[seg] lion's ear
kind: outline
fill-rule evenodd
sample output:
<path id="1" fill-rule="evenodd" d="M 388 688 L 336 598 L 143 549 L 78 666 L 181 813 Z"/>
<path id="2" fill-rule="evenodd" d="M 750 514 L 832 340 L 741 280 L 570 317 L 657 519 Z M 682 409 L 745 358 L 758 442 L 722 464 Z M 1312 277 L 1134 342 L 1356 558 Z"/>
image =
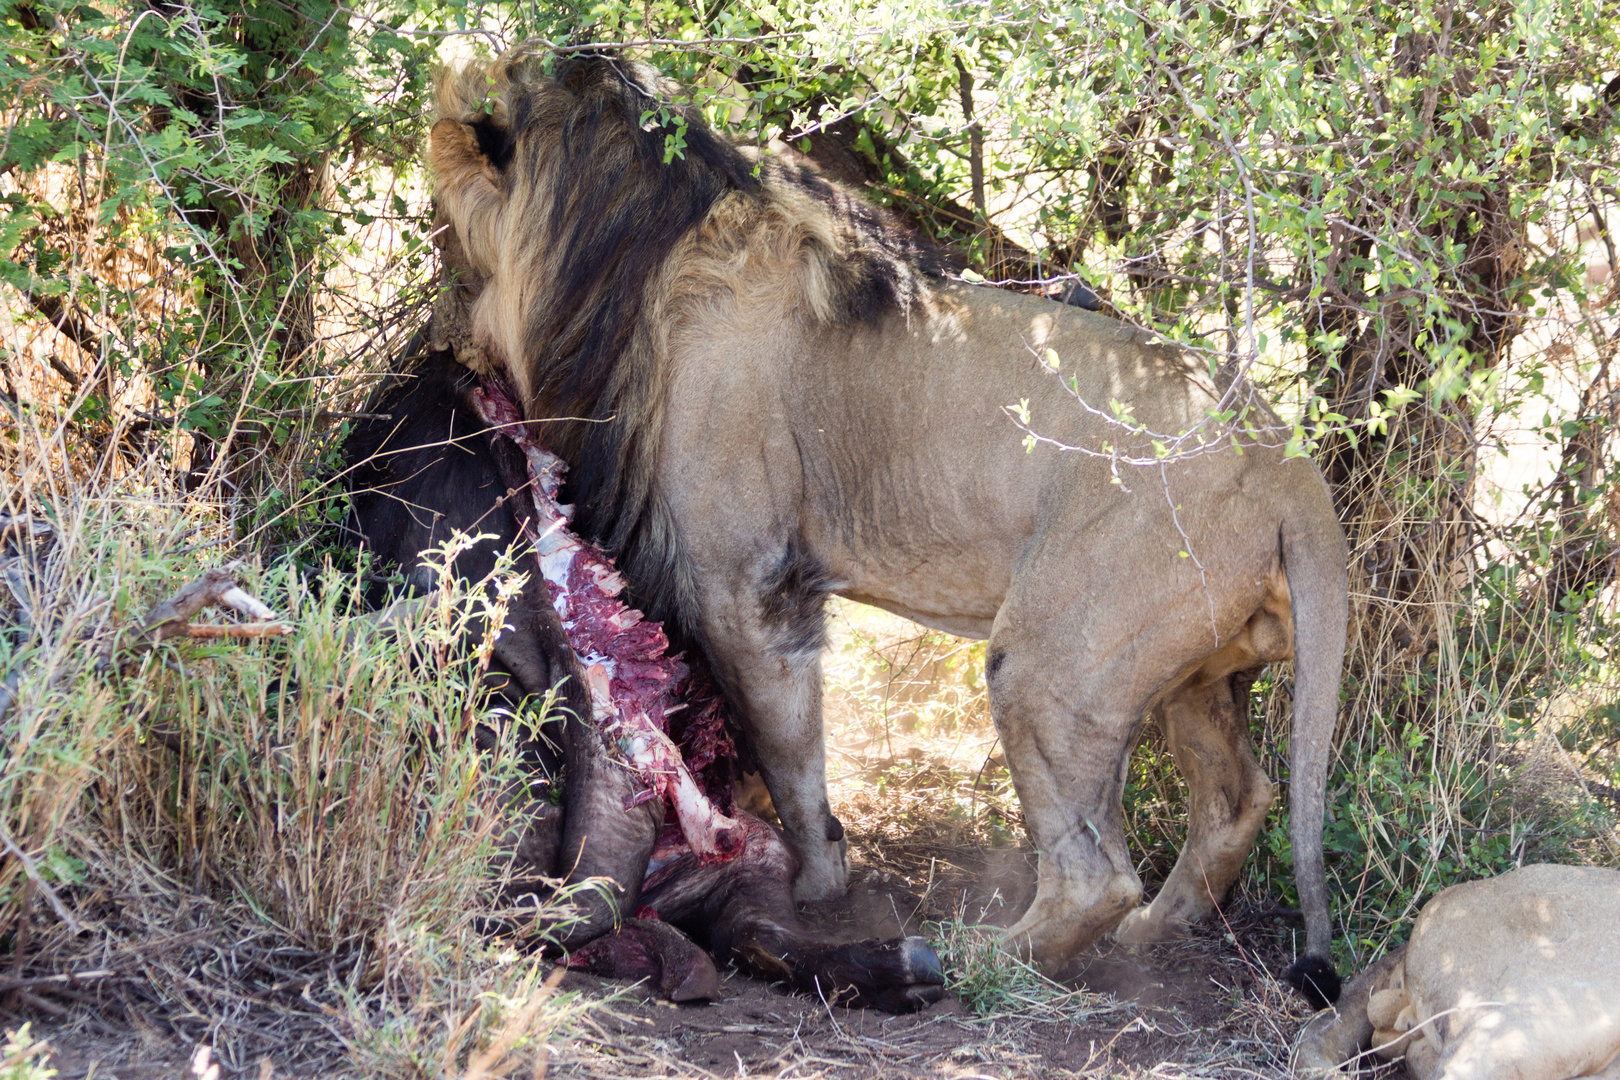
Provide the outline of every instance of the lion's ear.
<path id="1" fill-rule="evenodd" d="M 587 62 L 571 64 L 560 75 L 559 82 L 563 88 L 576 95 L 584 93 L 591 85 L 595 76 L 594 66 Z"/>
<path id="2" fill-rule="evenodd" d="M 429 160 L 440 186 L 457 186 L 472 178 L 469 174 L 481 174 L 493 184 L 498 174 L 493 164 L 484 154 L 475 127 L 446 118 L 435 123 L 430 134 Z"/>
<path id="3" fill-rule="evenodd" d="M 515 149 L 515 141 L 510 136 L 510 130 L 507 125 L 497 122 L 493 116 L 487 116 L 470 125 L 479 151 L 491 167 L 498 172 L 505 172 L 512 159 Z"/>

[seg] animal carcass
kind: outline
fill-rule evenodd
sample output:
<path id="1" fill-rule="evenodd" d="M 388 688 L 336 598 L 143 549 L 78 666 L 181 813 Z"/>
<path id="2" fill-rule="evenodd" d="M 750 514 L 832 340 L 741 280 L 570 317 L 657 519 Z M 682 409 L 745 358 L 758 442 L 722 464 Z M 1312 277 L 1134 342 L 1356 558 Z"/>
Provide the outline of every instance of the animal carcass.
<path id="1" fill-rule="evenodd" d="M 576 892 L 584 917 L 561 934 L 573 966 L 612 976 L 650 978 L 677 1001 L 712 996 L 718 988 L 713 966 L 670 927 L 685 931 L 720 957 L 749 971 L 848 1004 L 905 1012 L 938 1000 L 943 992 L 939 959 L 921 938 L 831 943 L 804 930 L 790 893 L 797 858 L 772 826 L 728 806 L 732 748 L 721 701 L 686 665 L 667 655 L 663 630 L 617 599 L 622 585 L 609 562 L 567 528 L 567 510 L 555 501 L 563 464 L 530 437 L 502 390 L 441 354 L 428 356 L 383 389 L 347 444 L 354 539 L 402 566 L 419 588 L 434 584 L 418 555 L 459 531 L 491 536 L 459 556 L 453 572 L 472 582 L 488 575 L 502 550 L 519 550 L 528 579 L 508 611 L 508 627 L 495 644 L 494 669 L 508 697 L 543 694 L 560 683 L 565 716 L 556 722 L 567 775 L 560 807 L 538 799 L 516 850 L 529 878 L 609 879 L 614 890 Z M 554 770 L 556 753 L 538 740 L 524 749 Z"/>

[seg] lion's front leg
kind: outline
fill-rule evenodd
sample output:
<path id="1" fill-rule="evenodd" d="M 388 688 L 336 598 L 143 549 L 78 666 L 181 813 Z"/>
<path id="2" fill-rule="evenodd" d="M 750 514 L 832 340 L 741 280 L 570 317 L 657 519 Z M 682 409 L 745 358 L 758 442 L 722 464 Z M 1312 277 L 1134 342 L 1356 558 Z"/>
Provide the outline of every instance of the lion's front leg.
<path id="1" fill-rule="evenodd" d="M 842 825 L 831 813 L 827 794 L 822 711 L 822 674 L 818 641 L 785 641 L 775 620 L 765 617 L 749 590 L 742 600 L 711 603 L 705 619 L 708 660 L 740 714 L 744 732 L 775 806 L 783 831 L 800 856 L 801 868 L 794 885 L 794 898 L 802 902 L 837 897 L 847 889 L 846 842 Z"/>
<path id="2" fill-rule="evenodd" d="M 842 825 L 832 813 L 828 801 L 821 702 L 822 674 L 819 656 L 787 657 L 766 652 L 740 657 L 733 667 L 747 735 L 786 836 L 800 855 L 802 865 L 794 884 L 794 898 L 800 902 L 828 899 L 842 895 L 848 886 L 847 845 Z"/>

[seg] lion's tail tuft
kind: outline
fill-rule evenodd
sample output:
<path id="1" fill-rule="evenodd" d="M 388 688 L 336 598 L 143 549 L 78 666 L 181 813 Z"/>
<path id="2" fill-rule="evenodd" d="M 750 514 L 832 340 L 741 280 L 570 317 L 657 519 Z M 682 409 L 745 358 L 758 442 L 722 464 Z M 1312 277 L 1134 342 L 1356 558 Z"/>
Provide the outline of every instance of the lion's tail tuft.
<path id="1" fill-rule="evenodd" d="M 1283 978 L 1303 994 L 1314 1010 L 1324 1009 L 1338 1000 L 1341 987 L 1341 980 L 1330 960 L 1308 953 L 1297 960 L 1284 971 Z"/>

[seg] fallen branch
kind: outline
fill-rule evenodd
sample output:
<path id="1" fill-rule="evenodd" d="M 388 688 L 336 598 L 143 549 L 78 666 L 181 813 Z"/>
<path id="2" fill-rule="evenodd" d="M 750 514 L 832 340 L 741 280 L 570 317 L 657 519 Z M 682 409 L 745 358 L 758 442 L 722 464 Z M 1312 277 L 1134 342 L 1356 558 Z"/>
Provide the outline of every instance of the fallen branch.
<path id="1" fill-rule="evenodd" d="M 120 670 L 128 671 L 142 655 L 164 641 L 178 637 L 205 639 L 246 639 L 291 634 L 294 627 L 280 620 L 272 609 L 236 585 L 233 573 L 236 564 L 211 570 L 152 609 L 133 636 L 106 645 L 98 663 L 99 670 L 106 671 L 121 653 Z M 18 556 L 0 566 L 0 582 L 12 591 L 18 606 L 18 621 L 29 626 L 34 614 L 28 610 L 26 582 L 10 571 L 17 570 Z M 30 540 L 50 537 L 50 524 L 31 521 L 23 516 L 0 517 L 0 539 L 15 533 Z M 190 620 L 205 609 L 216 605 L 239 611 L 258 621 L 249 623 L 190 625 Z M 15 706 L 22 670 L 16 667 L 0 680 L 0 720 Z M 68 674 L 66 668 L 59 670 L 52 686 Z"/>
<path id="2" fill-rule="evenodd" d="M 49 521 L 26 514 L 0 515 L 0 539 L 32 542 L 48 538 L 54 534 L 54 528 Z"/>
<path id="3" fill-rule="evenodd" d="M 22 294 L 37 311 L 44 316 L 56 330 L 75 344 L 89 357 L 100 359 L 102 336 L 89 327 L 75 311 L 69 309 L 58 297 L 22 290 Z M 50 366 L 75 389 L 79 387 L 83 376 L 67 366 L 52 353 L 47 352 L 45 357 Z"/>
<path id="4" fill-rule="evenodd" d="M 15 623 L 25 629 L 32 627 L 31 595 L 27 570 L 35 545 L 48 541 L 55 533 L 49 522 L 26 515 L 0 515 L 0 574 L 0 582 L 9 592 L 16 609 Z M 0 692 L 0 716 L 5 712 L 5 695 Z M 10 691 L 16 692 L 13 684 Z"/>
<path id="5" fill-rule="evenodd" d="M 155 607 L 147 617 L 133 645 L 137 646 L 146 642 L 155 643 L 186 634 L 188 621 L 206 608 L 212 606 L 228 606 L 260 619 L 275 620 L 274 612 L 238 587 L 229 568 L 215 568 Z"/>
<path id="6" fill-rule="evenodd" d="M 140 655 L 163 641 L 178 637 L 218 638 L 229 637 L 260 637 L 292 633 L 292 627 L 280 621 L 273 610 L 237 586 L 232 573 L 233 565 L 212 569 L 152 610 L 133 639 L 124 647 L 130 654 L 123 662 L 126 668 Z M 189 620 L 210 606 L 224 606 L 241 612 L 261 621 L 247 624 L 190 626 Z"/>
<path id="7" fill-rule="evenodd" d="M 286 624 L 278 622 L 260 622 L 239 624 L 207 624 L 186 626 L 185 635 L 194 638 L 247 638 L 284 635 L 291 632 L 292 628 Z"/>
<path id="8" fill-rule="evenodd" d="M 43 1012 L 60 1019 L 68 1016 L 70 1010 L 63 1006 L 40 997 L 26 990 L 16 990 L 15 993 L 20 1002 L 35 1010 Z"/>

